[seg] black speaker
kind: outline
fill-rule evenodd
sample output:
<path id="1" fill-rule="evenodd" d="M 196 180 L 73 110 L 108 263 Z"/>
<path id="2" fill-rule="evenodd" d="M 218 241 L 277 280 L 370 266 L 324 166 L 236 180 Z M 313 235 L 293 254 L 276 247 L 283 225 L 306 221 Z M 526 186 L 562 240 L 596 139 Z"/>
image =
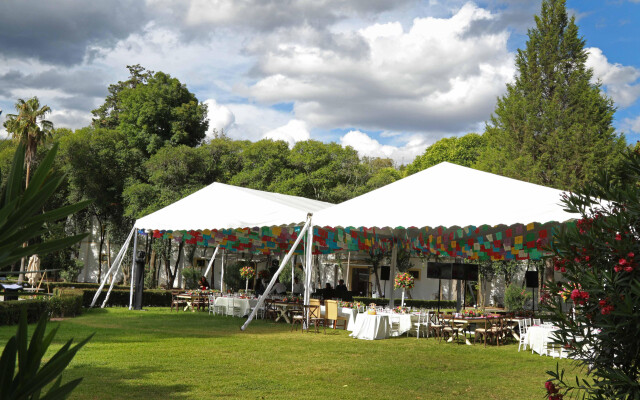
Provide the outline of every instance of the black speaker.
<path id="1" fill-rule="evenodd" d="M 529 288 L 537 288 L 539 284 L 538 279 L 538 272 L 536 271 L 526 271 L 525 276 L 526 287 Z"/>
<path id="2" fill-rule="evenodd" d="M 390 267 L 388 266 L 381 266 L 380 269 L 380 280 L 387 281 L 390 279 Z"/>

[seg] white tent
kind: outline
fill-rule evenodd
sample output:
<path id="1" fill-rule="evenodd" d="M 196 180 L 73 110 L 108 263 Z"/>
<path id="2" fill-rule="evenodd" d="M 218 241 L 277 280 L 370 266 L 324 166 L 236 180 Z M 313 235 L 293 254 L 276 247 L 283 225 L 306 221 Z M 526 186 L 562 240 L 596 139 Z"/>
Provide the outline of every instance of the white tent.
<path id="1" fill-rule="evenodd" d="M 192 230 L 207 229 L 222 229 L 289 225 L 293 224 L 300 225 L 304 223 L 307 213 L 318 211 L 333 205 L 325 202 L 294 196 L 286 195 L 239 187 L 216 182 L 164 208 L 137 220 L 135 224 L 135 228 L 142 229 L 175 230 L 182 229 Z"/>
<path id="2" fill-rule="evenodd" d="M 192 230 L 244 228 L 299 225 L 305 224 L 299 235 L 299 239 L 284 259 L 283 265 L 289 260 L 304 233 L 311 225 L 308 214 L 329 207 L 330 203 L 299 197 L 244 188 L 216 182 L 164 208 L 137 220 L 131 232 L 104 278 L 92 301 L 93 306 L 111 274 L 115 277 L 130 241 L 133 237 L 134 262 L 132 266 L 130 298 L 130 309 L 133 301 L 133 275 L 137 242 L 137 237 L 134 233 L 137 229 L 172 230 Z M 115 280 L 113 279 L 102 306 L 106 305 Z M 217 247 L 207 269 L 210 268 L 217 252 Z M 311 243 L 310 238 L 307 245 Z"/>
<path id="3" fill-rule="evenodd" d="M 313 214 L 313 222 L 315 226 L 348 227 L 399 227 L 474 226 L 556 221 L 562 222 L 579 217 L 563 210 L 561 203 L 562 191 L 452 164 L 444 162 L 373 191 Z"/>

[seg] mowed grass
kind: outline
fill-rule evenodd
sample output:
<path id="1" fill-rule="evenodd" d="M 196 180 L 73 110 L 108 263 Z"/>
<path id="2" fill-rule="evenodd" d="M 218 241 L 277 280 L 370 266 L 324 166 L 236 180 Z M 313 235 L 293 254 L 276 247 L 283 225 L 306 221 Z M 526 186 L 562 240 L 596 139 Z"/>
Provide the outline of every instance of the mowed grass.
<path id="1" fill-rule="evenodd" d="M 517 352 L 517 344 L 501 346 L 468 346 L 406 336 L 378 341 L 367 341 L 350 338 L 344 330 L 327 330 L 327 334 L 291 332 L 289 325 L 258 320 L 252 323 L 244 333 L 239 329 L 245 319 L 213 316 L 200 312 L 171 312 L 166 308 L 151 308 L 146 311 L 131 311 L 119 308 L 90 310 L 80 317 L 49 323 L 49 328 L 60 326 L 49 356 L 70 338 L 81 339 L 95 332 L 94 338 L 79 352 L 63 375 L 65 381 L 79 377 L 85 378 L 70 398 L 77 399 L 199 399 L 210 398 L 247 399 L 459 399 L 534 399 L 543 397 L 546 370 L 555 369 L 557 360 L 532 354 L 528 351 Z M 0 327 L 0 344 L 4 345 L 17 327 Z M 559 364 L 572 372 L 571 363 L 562 359 Z"/>

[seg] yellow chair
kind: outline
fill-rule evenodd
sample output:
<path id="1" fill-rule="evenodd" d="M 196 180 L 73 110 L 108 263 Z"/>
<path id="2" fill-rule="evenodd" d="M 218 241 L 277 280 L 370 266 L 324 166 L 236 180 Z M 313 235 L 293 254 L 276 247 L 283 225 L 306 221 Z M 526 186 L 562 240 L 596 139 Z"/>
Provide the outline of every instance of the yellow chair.
<path id="1" fill-rule="evenodd" d="M 318 327 L 320 323 L 326 332 L 326 327 L 325 320 L 321 314 L 321 307 L 320 300 L 316 299 L 310 299 L 310 303 L 308 313 L 308 324 L 307 329 L 308 331 L 312 323 L 315 328 L 315 332 L 318 333 Z"/>
<path id="2" fill-rule="evenodd" d="M 343 321 L 343 329 L 346 331 L 347 319 L 338 315 L 338 310 L 337 301 L 333 300 L 325 300 L 325 320 L 329 321 L 333 321 L 333 329 L 336 329 L 337 321 Z"/>

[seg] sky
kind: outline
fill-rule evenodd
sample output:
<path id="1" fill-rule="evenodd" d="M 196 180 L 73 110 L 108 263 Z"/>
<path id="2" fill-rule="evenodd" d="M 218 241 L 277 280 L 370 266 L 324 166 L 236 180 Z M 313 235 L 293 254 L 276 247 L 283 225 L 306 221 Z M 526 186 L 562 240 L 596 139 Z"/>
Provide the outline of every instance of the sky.
<path id="1" fill-rule="evenodd" d="M 224 130 L 230 138 L 256 141 L 265 138 L 286 140 L 291 146 L 301 140 L 312 139 L 352 146 L 363 156 L 390 157 L 399 164 L 407 164 L 438 139 L 482 131 L 506 85 L 514 80 L 516 49 L 525 47 L 527 30 L 534 25 L 534 15 L 540 11 L 540 0 L 511 0 L 461 1 L 413 0 L 120 0 L 104 1 L 62 0 L 53 2 L 30 0 L 5 0 L 0 3 L 0 124 L 18 99 L 36 96 L 53 110 L 49 117 L 56 127 L 81 128 L 91 123 L 91 110 L 103 103 L 108 85 L 128 78 L 127 65 L 139 64 L 151 71 L 162 71 L 176 77 L 208 107 L 209 132 Z M 615 127 L 631 144 L 640 139 L 640 0 L 567 0 L 567 7 L 576 20 L 589 52 L 588 65 L 616 106 Z"/>

